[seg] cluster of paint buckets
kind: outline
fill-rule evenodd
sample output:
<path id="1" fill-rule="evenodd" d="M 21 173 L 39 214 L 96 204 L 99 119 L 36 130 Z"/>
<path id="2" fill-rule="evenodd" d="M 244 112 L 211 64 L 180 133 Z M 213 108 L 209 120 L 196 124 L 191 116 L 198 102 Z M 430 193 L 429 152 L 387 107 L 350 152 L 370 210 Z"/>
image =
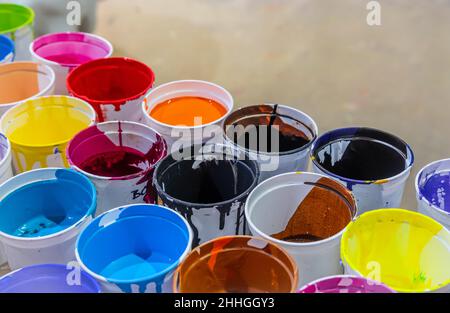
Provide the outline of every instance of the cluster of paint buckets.
<path id="1" fill-rule="evenodd" d="M 20 5 L 0 4 L 0 74 L 0 234 L 0 263 L 7 262 L 12 272 L 0 279 L 0 292 L 225 292 L 376 293 L 449 291 L 450 280 L 450 159 L 430 164 L 419 173 L 416 180 L 419 213 L 400 209 L 404 188 L 414 162 L 412 149 L 400 138 L 382 131 L 366 128 L 349 128 L 334 130 L 320 136 L 316 122 L 306 114 L 288 106 L 269 104 L 254 105 L 235 110 L 232 95 L 220 86 L 204 81 L 177 81 L 154 88 L 155 75 L 147 65 L 129 58 L 112 58 L 112 44 L 100 37 L 83 33 L 49 34 L 33 40 L 32 31 L 33 11 Z"/>

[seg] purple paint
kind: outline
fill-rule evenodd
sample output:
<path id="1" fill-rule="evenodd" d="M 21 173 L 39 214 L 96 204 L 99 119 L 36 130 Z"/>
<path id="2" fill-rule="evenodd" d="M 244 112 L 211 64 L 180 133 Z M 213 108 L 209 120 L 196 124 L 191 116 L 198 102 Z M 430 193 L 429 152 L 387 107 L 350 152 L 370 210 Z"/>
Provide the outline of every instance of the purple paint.
<path id="1" fill-rule="evenodd" d="M 100 293 L 101 290 L 99 284 L 90 276 L 85 272 L 78 268 L 71 268 L 67 269 L 65 265 L 38 265 L 21 269 L 6 275 L 0 278 L 0 293 Z"/>
<path id="2" fill-rule="evenodd" d="M 321 279 L 311 283 L 299 290 L 299 293 L 393 293 L 395 292 L 383 284 L 378 282 L 372 281 L 365 278 L 349 276 L 335 276 Z"/>
<path id="3" fill-rule="evenodd" d="M 73 68 L 81 64 L 94 60 L 109 57 L 112 53 L 112 47 L 109 42 L 102 38 L 91 34 L 75 32 L 69 32 L 65 33 L 57 33 L 45 35 L 38 38 L 34 41 L 31 47 L 32 53 L 45 60 L 55 62 L 62 66 Z"/>
<path id="4" fill-rule="evenodd" d="M 443 172 L 435 173 L 428 177 L 424 185 L 420 187 L 420 193 L 429 203 L 438 208 L 449 213 L 450 213 L 450 171 L 445 171 Z"/>

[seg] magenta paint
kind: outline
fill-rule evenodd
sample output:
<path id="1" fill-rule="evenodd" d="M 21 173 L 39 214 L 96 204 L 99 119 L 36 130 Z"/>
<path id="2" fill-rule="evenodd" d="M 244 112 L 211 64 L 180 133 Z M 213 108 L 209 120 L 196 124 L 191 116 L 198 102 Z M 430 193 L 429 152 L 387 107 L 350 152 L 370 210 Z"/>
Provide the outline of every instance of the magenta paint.
<path id="1" fill-rule="evenodd" d="M 77 134 L 69 144 L 67 150 L 67 156 L 72 167 L 88 176 L 96 186 L 99 197 L 99 213 L 103 212 L 119 206 L 136 203 L 144 203 L 154 204 L 156 200 L 156 192 L 152 185 L 153 172 L 157 163 L 167 155 L 167 146 L 163 138 L 151 128 L 134 122 L 119 122 L 102 123 L 91 127 Z"/>
<path id="2" fill-rule="evenodd" d="M 307 285 L 301 289 L 298 293 L 395 293 L 395 292 L 383 284 L 378 282 L 366 279 L 367 278 L 341 275 L 343 276 L 338 276 L 328 277 L 315 281 Z"/>
<path id="3" fill-rule="evenodd" d="M 73 69 L 80 65 L 93 60 L 101 59 L 110 57 L 113 52 L 113 47 L 107 40 L 99 36 L 91 34 L 79 32 L 66 32 L 62 33 L 55 33 L 49 34 L 39 37 L 32 42 L 30 46 L 30 52 L 34 60 L 50 66 L 55 72 L 57 77 L 55 94 L 68 94 L 66 86 L 66 77 Z"/>

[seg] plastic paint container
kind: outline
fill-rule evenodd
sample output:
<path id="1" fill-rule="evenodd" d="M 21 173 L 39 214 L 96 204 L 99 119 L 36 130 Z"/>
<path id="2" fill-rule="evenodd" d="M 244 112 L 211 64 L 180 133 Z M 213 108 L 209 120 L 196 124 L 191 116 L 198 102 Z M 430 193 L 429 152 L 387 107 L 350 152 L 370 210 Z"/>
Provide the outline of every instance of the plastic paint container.
<path id="1" fill-rule="evenodd" d="M 43 264 L 19 269 L 0 278 L 0 293 L 88 293 L 100 293 L 100 287 L 96 280 L 89 276 L 86 272 L 82 271 L 77 272 L 77 269 L 68 268 L 64 265 L 48 264 Z"/>
<path id="2" fill-rule="evenodd" d="M 236 235 L 242 235 L 247 234 L 247 227 L 244 215 L 244 204 L 249 194 L 257 184 L 259 173 L 258 166 L 255 161 L 249 160 L 248 156 L 230 146 L 220 145 L 197 145 L 173 153 L 159 163 L 154 174 L 154 185 L 156 189 L 161 203 L 177 211 L 188 220 L 194 234 L 193 247 L 221 236 Z"/>
<path id="3" fill-rule="evenodd" d="M 81 64 L 98 59 L 107 58 L 111 56 L 113 52 L 113 48 L 109 41 L 101 37 L 92 34 L 77 32 L 67 32 L 63 33 L 55 33 L 42 36 L 34 40 L 30 46 L 30 53 L 35 61 L 48 65 L 55 71 L 56 77 L 56 83 L 55 94 L 62 95 L 67 95 L 66 79 L 69 72 Z"/>
<path id="4" fill-rule="evenodd" d="M 33 24 L 35 16 L 34 11 L 29 7 L 21 5 L 5 3 L 0 3 L 0 33 L 6 36 L 14 41 L 16 54 L 14 58 L 18 61 L 23 61 L 30 60 L 31 56 L 30 56 L 28 48 L 34 37 L 33 30 Z"/>
<path id="5" fill-rule="evenodd" d="M 263 181 L 269 178 L 280 174 L 298 171 L 307 171 L 309 164 L 309 155 L 312 144 L 317 139 L 318 133 L 318 127 L 312 118 L 302 112 L 290 107 L 276 104 L 262 104 L 242 108 L 232 113 L 224 122 L 224 127 L 225 141 L 230 144 L 237 146 L 241 150 L 245 151 L 260 164 L 261 175 L 260 180 Z"/>
<path id="6" fill-rule="evenodd" d="M 217 238 L 198 247 L 192 251 L 178 269 L 174 278 L 174 292 L 179 293 L 291 293 L 296 291 L 298 279 L 298 269 L 291 257 L 284 250 L 273 244 L 261 239 L 244 236 L 234 236 Z"/>
<path id="7" fill-rule="evenodd" d="M 97 213 L 100 214 L 116 207 L 136 203 L 149 203 L 154 204 L 156 200 L 156 192 L 152 185 L 152 180 L 155 164 L 167 155 L 167 147 L 161 136 L 150 128 L 141 124 L 130 122 L 105 122 L 84 130 L 75 136 L 68 146 L 67 151 L 69 162 L 73 168 L 87 176 L 95 184 L 98 195 L 98 206 Z"/>
<path id="8" fill-rule="evenodd" d="M 25 101 L 35 97 L 51 95 L 54 91 L 55 77 L 54 71 L 48 66 L 32 62 L 16 62 L 0 65 L 0 117 L 9 109 Z"/>
<path id="9" fill-rule="evenodd" d="M 3 35 L 0 35 L 0 64 L 5 63 L 9 63 L 13 62 L 15 56 L 15 52 L 14 43 L 11 39 Z"/>
<path id="10" fill-rule="evenodd" d="M 77 258 L 83 269 L 100 282 L 104 291 L 108 292 L 145 293 L 171 292 L 173 272 L 190 251 L 192 240 L 192 232 L 186 220 L 177 213 L 167 208 L 155 205 L 147 205 L 143 204 L 114 209 L 99 216 L 82 232 L 78 240 L 76 250 Z"/>
<path id="11" fill-rule="evenodd" d="M 299 289 L 299 293 L 307 294 L 322 293 L 376 293 L 380 294 L 391 293 L 396 293 L 386 286 L 378 282 L 366 279 L 361 277 L 341 275 L 342 276 L 336 276 L 324 278 L 313 282 L 309 284 L 300 290 Z"/>
<path id="12" fill-rule="evenodd" d="M 341 254 L 346 274 L 367 277 L 381 282 L 399 292 L 449 292 L 450 282 L 450 232 L 440 224 L 427 216 L 413 212 L 399 209 L 383 209 L 366 213 L 362 215 L 348 226 L 342 237 Z"/>
<path id="13" fill-rule="evenodd" d="M 4 135 L 0 134 L 0 184 L 1 184 L 9 179 L 13 176 L 12 166 L 11 147 L 8 139 Z M 4 250 L 3 246 L 0 241 L 0 266 L 7 262 L 6 256 L 4 254 Z"/>
<path id="14" fill-rule="evenodd" d="M 13 162 L 16 173 L 19 173 L 33 169 L 49 167 L 69 167 L 65 152 L 67 144 L 75 134 L 95 123 L 95 112 L 89 104 L 79 99 L 65 96 L 48 96 L 26 101 L 9 110 L 0 120 L 0 125 L 1 131 L 10 139 L 12 146 Z"/>
<path id="15" fill-rule="evenodd" d="M 424 167 L 417 175 L 415 184 L 418 203 L 418 209 L 420 213 L 431 217 L 436 220 L 450 230 L 450 159 L 446 159 L 444 160 L 436 161 Z"/>
<path id="16" fill-rule="evenodd" d="M 153 71 L 145 64 L 129 58 L 111 58 L 95 60 L 85 63 L 73 70 L 67 77 L 67 87 L 70 94 L 76 97 L 84 100 L 91 104 L 97 113 L 99 122 L 121 120 L 139 122 L 142 120 L 142 112 L 141 107 L 146 95 L 153 85 L 155 78 Z"/>
<path id="17" fill-rule="evenodd" d="M 45 264 L 50 263 L 65 264 L 75 259 L 74 253 L 76 238 L 81 230 L 91 221 L 96 209 L 96 195 L 94 186 L 86 177 L 71 170 L 50 168 L 31 171 L 12 178 L 0 186 L 0 239 L 4 245 L 9 266 L 12 270 L 36 264 Z"/>
<path id="18" fill-rule="evenodd" d="M 269 179 L 257 186 L 248 198 L 245 208 L 245 214 L 251 233 L 255 236 L 261 237 L 285 249 L 295 260 L 300 271 L 299 287 L 320 278 L 344 273 L 340 262 L 340 241 L 343 231 L 356 214 L 356 203 L 350 191 L 336 181 L 321 175 L 309 173 L 287 173 Z"/>
<path id="19" fill-rule="evenodd" d="M 386 132 L 368 128 L 344 128 L 331 131 L 321 136 L 313 146 L 311 155 L 315 172 L 333 177 L 343 183 L 354 195 L 358 203 L 358 209 L 360 213 L 382 208 L 397 207 L 401 204 L 404 188 L 414 162 L 414 155 L 409 145 L 399 138 Z"/>
<path id="20" fill-rule="evenodd" d="M 186 147 L 196 144 L 201 144 L 213 139 L 216 143 L 223 143 L 221 125 L 224 120 L 233 110 L 234 102 L 233 98 L 229 92 L 223 88 L 215 84 L 209 82 L 194 80 L 184 80 L 171 82 L 160 86 L 152 90 L 148 95 L 143 105 L 143 112 L 145 123 L 163 135 L 170 149 L 176 143 L 173 150 L 177 150 L 182 145 Z"/>

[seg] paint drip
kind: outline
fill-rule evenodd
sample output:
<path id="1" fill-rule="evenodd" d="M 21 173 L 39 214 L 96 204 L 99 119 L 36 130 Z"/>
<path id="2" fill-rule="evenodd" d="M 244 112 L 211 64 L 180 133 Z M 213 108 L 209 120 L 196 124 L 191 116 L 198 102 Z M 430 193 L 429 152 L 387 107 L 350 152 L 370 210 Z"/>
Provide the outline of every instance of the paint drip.
<path id="1" fill-rule="evenodd" d="M 450 213 L 450 171 L 446 171 L 444 172 L 436 173 L 432 175 L 428 178 L 426 182 L 420 189 L 421 195 L 430 202 L 434 206 L 446 212 Z"/>
<path id="2" fill-rule="evenodd" d="M 264 153 L 284 153 L 302 148 L 310 143 L 311 139 L 300 129 L 284 121 L 284 117 L 288 120 L 292 119 L 292 118 L 278 114 L 278 105 L 274 105 L 272 112 L 267 112 L 267 105 L 263 105 L 256 108 L 260 110 L 259 115 L 251 116 L 248 112 L 249 116 L 245 117 L 238 122 L 233 124 L 234 127 L 241 125 L 245 127 L 254 126 L 257 138 L 257 141 L 253 142 L 250 137 L 252 133 L 247 131 L 243 134 L 239 134 L 236 132 L 233 139 L 235 144 L 243 145 L 247 149 Z M 275 143 L 279 143 L 277 148 Z M 265 112 L 265 114 L 260 113 Z"/>
<path id="3" fill-rule="evenodd" d="M 175 126 L 195 126 L 213 123 L 223 117 L 227 112 L 226 106 L 214 100 L 201 97 L 177 97 L 179 98 L 170 99 L 164 102 L 157 104 L 150 113 L 150 116 L 156 120 L 163 123 Z"/>
<path id="4" fill-rule="evenodd" d="M 306 243 L 324 240 L 333 236 L 342 231 L 350 222 L 354 213 L 350 209 L 348 201 L 342 196 L 336 192 L 333 192 L 331 188 L 337 190 L 344 188 L 327 178 L 321 178 L 315 183 L 309 183 L 315 186 L 301 202 L 293 215 L 289 221 L 284 231 L 272 235 L 273 238 L 284 241 L 299 243 Z"/>

